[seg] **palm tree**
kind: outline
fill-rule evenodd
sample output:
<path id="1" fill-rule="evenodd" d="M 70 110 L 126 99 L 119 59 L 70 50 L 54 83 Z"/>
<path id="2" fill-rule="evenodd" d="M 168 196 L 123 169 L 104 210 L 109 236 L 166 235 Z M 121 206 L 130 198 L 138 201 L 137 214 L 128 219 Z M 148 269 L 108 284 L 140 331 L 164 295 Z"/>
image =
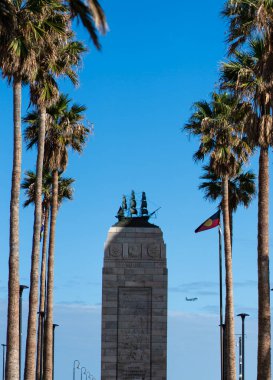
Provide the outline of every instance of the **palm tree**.
<path id="1" fill-rule="evenodd" d="M 213 93 L 211 102 L 202 101 L 194 104 L 194 112 L 184 129 L 192 134 L 200 137 L 200 144 L 198 149 L 194 156 L 194 160 L 204 160 L 205 156 L 209 158 L 209 164 L 216 176 L 221 178 L 222 192 L 222 206 L 224 225 L 225 258 L 226 278 L 226 308 L 225 312 L 226 336 L 226 368 L 227 380 L 236 380 L 234 328 L 233 284 L 232 267 L 232 255 L 229 213 L 229 180 L 237 174 L 241 163 L 247 160 L 250 150 L 248 146 L 241 137 L 242 130 L 240 120 L 244 113 L 245 104 L 239 104 L 237 98 L 225 93 L 221 94 Z"/>
<path id="2" fill-rule="evenodd" d="M 256 194 L 255 178 L 256 178 L 255 174 L 251 171 L 247 171 L 243 172 L 240 166 L 239 171 L 235 177 L 229 179 L 229 204 L 230 220 L 231 242 L 232 246 L 233 226 L 233 213 L 235 213 L 239 205 L 243 205 L 247 209 Z M 220 199 L 219 208 L 221 208 L 222 190 L 222 183 L 221 178 L 216 175 L 211 167 L 206 165 L 203 166 L 204 174 L 199 178 L 205 180 L 199 185 L 199 189 L 204 190 L 204 197 L 206 200 L 213 201 Z"/>
<path id="3" fill-rule="evenodd" d="M 64 15 L 63 8 L 58 0 L 51 0 L 38 2 L 18 0 L 0 0 L 0 35 L 1 39 L 0 54 L 0 65 L 3 75 L 13 82 L 14 94 L 14 154 L 12 184 L 10 226 L 10 249 L 9 272 L 9 297 L 7 339 L 8 344 L 7 353 L 6 378 L 16 378 L 19 370 L 19 352 L 18 325 L 17 321 L 19 316 L 18 304 L 19 296 L 19 279 L 18 268 L 19 256 L 18 221 L 19 193 L 21 173 L 21 91 L 22 81 L 32 80 L 36 74 L 37 63 L 41 62 L 40 47 L 49 53 L 52 46 L 52 31 L 64 32 L 59 22 Z M 92 21 L 94 25 L 105 27 L 102 10 L 96 0 L 90 1 Z M 35 329 L 28 327 L 27 359 L 35 356 Z M 35 230 L 40 231 L 41 212 L 35 210 Z M 34 233 L 33 252 L 37 254 L 37 234 Z M 33 372 L 34 366 L 33 362 L 26 366 L 26 373 Z M 37 198 L 40 198 L 41 193 L 37 185 Z M 31 298 L 35 300 L 35 292 L 31 292 Z M 38 161 L 42 161 L 42 154 L 41 149 Z M 37 170 L 37 177 L 39 178 L 41 170 Z M 35 310 L 35 303 L 29 302 L 34 305 L 31 311 Z M 56 21 L 56 11 L 60 17 Z M 31 312 L 31 320 L 35 320 Z M 80 13 L 76 11 L 75 16 Z M 37 200 L 37 204 L 41 203 Z"/>
<path id="4" fill-rule="evenodd" d="M 52 176 L 50 172 L 43 172 L 43 191 L 42 189 L 43 196 L 42 206 L 43 214 L 43 221 L 40 240 L 43 238 L 42 249 L 42 254 L 40 274 L 40 289 L 39 310 L 39 314 L 37 348 L 36 371 L 36 378 L 40 380 L 40 375 L 41 367 L 40 369 L 41 359 L 41 337 L 43 318 L 43 313 L 45 313 L 46 299 L 46 259 L 48 231 L 48 226 L 50 207 L 52 183 Z M 31 204 L 35 203 L 35 194 L 36 174 L 32 171 L 27 171 L 25 174 L 25 178 L 22 183 L 21 187 L 25 190 L 26 200 L 22 206 L 26 207 Z M 71 178 L 66 178 L 60 175 L 59 176 L 59 182 L 58 187 L 59 191 L 58 202 L 60 207 L 62 203 L 65 199 L 72 200 L 73 198 L 73 188 L 70 186 L 76 181 Z"/>
<path id="5" fill-rule="evenodd" d="M 35 362 L 37 313 L 38 301 L 39 269 L 39 255 L 41 219 L 42 218 L 41 201 L 42 179 L 44 155 L 45 128 L 46 118 L 46 107 L 48 107 L 58 98 L 58 87 L 55 78 L 61 75 L 66 75 L 71 79 L 73 83 L 77 84 L 77 76 L 73 69 L 79 63 L 82 52 L 86 50 L 81 43 L 73 40 L 73 33 L 67 29 L 67 16 L 65 12 L 61 13 L 59 12 L 56 18 L 54 28 L 51 32 L 51 36 L 50 43 L 37 51 L 39 58 L 39 66 L 37 69 L 35 78 L 31 83 L 31 101 L 38 106 L 39 112 L 39 133 L 37 137 L 38 150 L 36 168 L 36 190 L 35 194 L 36 200 L 34 214 L 33 240 L 32 249 L 29 300 L 28 328 L 27 333 L 25 363 L 25 380 L 31 380 L 35 375 Z M 60 7 L 62 11 L 66 9 Z"/>
<path id="6" fill-rule="evenodd" d="M 58 97 L 58 87 L 56 81 L 57 76 L 64 75 L 68 76 L 74 84 L 77 84 L 77 75 L 73 68 L 80 63 L 81 55 L 85 50 L 83 44 L 73 40 L 73 33 L 68 30 L 67 33 L 63 33 L 61 28 L 61 33 L 56 34 L 53 46 L 49 52 L 44 50 L 40 51 L 40 64 L 35 79 L 31 84 L 31 101 L 38 106 L 39 112 L 39 118 L 34 121 L 39 126 L 38 130 L 37 141 L 38 151 L 36 169 L 36 187 L 37 191 L 35 195 L 37 199 L 35 203 L 35 213 L 33 235 L 31 274 L 29 301 L 28 329 L 26 349 L 25 380 L 31 379 L 34 375 L 35 367 L 36 328 L 38 300 L 38 277 L 39 255 L 39 246 L 41 222 L 41 197 L 42 179 L 44 155 L 44 147 L 46 123 L 46 108 L 50 106 Z M 30 123 L 30 113 L 27 122 Z M 54 54 L 54 59 L 49 58 Z"/>
<path id="7" fill-rule="evenodd" d="M 6 376 L 7 380 L 18 377 L 19 367 L 19 352 L 18 325 L 19 311 L 18 307 L 19 295 L 19 271 L 18 267 L 19 257 L 18 217 L 20 180 L 21 176 L 21 91 L 22 81 L 32 80 L 36 73 L 36 69 L 40 60 L 39 48 L 43 47 L 45 51 L 49 51 L 52 45 L 52 31 L 61 30 L 60 23 L 54 18 L 53 13 L 58 12 L 61 19 L 65 13 L 62 14 L 62 7 L 59 1 L 51 0 L 36 2 L 28 0 L 0 0 L 0 65 L 4 77 L 13 83 L 14 95 L 14 152 L 10 215 L 9 295 L 7 333 L 7 355 Z M 103 14 L 96 0 L 90 1 L 92 21 L 103 27 Z M 28 343 L 29 351 L 26 356 L 27 359 L 35 356 L 35 329 L 28 328 Z M 39 231 L 41 216 L 36 209 L 35 214 L 35 230 Z M 33 359 L 30 365 L 26 365 L 27 373 L 34 369 Z M 37 239 L 33 239 L 34 250 L 37 254 Z M 40 192 L 37 186 L 37 197 L 40 198 Z M 30 295 L 33 299 L 33 291 Z M 39 176 L 39 169 L 36 174 Z M 75 11 L 75 15 L 80 13 Z"/>
<path id="8" fill-rule="evenodd" d="M 19 199 L 21 175 L 21 153 L 22 149 L 21 128 L 21 90 L 22 84 L 32 80 L 37 68 L 38 63 L 37 48 L 41 45 L 41 41 L 45 41 L 49 30 L 52 30 L 54 18 L 52 16 L 56 8 L 60 8 L 58 1 L 50 0 L 46 2 L 38 2 L 18 0 L 1 1 L 0 12 L 1 16 L 0 37 L 1 41 L 0 48 L 0 67 L 2 71 L 2 75 L 13 85 L 14 131 L 13 163 L 10 211 L 10 242 L 9 263 L 8 308 L 7 341 L 6 378 L 8 380 L 18 378 L 19 374 L 19 263 Z M 8 26 L 3 22 L 4 18 L 8 21 L 12 21 Z"/>
<path id="9" fill-rule="evenodd" d="M 258 314 L 258 359 L 257 378 L 267 380 L 271 379 L 271 360 L 270 356 L 271 346 L 270 298 L 269 263 L 269 165 L 268 151 L 273 142 L 272 102 L 270 89 L 268 85 L 268 76 L 264 74 L 265 67 L 263 62 L 268 58 L 267 47 L 268 44 L 263 37 L 259 39 L 248 39 L 248 44 L 244 46 L 245 51 L 239 50 L 234 50 L 232 58 L 222 65 L 222 76 L 223 82 L 222 87 L 226 87 L 243 98 L 252 99 L 252 109 L 247 126 L 248 137 L 251 142 L 259 148 L 258 202 Z"/>
<path id="10" fill-rule="evenodd" d="M 58 183 L 59 173 L 64 171 L 67 165 L 68 159 L 68 149 L 71 148 L 80 153 L 82 150 L 90 130 L 84 126 L 83 121 L 84 118 L 83 113 L 86 108 L 75 104 L 69 107 L 70 101 L 66 95 L 61 95 L 56 103 L 47 109 L 48 118 L 46 128 L 44 165 L 48 170 L 52 171 L 52 187 L 51 210 L 50 233 L 49 242 L 48 265 L 47 297 L 46 312 L 45 334 L 44 377 L 45 380 L 51 380 L 52 376 L 52 334 L 53 312 L 53 295 L 54 273 L 55 230 L 58 205 Z M 37 123 L 32 123 L 25 129 L 25 138 L 29 141 L 28 148 L 37 143 L 37 136 L 38 132 Z"/>

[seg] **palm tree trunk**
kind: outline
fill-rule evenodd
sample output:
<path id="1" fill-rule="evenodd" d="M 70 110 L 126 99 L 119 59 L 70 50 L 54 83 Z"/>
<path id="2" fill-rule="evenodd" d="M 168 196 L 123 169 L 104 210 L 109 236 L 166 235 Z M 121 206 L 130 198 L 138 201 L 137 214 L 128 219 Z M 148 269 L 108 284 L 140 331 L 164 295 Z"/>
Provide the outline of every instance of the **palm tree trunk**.
<path id="1" fill-rule="evenodd" d="M 46 109 L 43 107 L 40 108 L 40 120 L 38 142 L 38 151 L 36 167 L 35 199 L 34 223 L 32 249 L 31 266 L 30 281 L 29 304 L 28 324 L 25 361 L 25 365 L 24 380 L 34 380 L 36 371 L 35 369 L 36 359 L 36 339 L 38 299 L 39 275 L 39 264 L 40 242 L 40 237 L 42 214 L 42 188 L 43 170 L 44 148 L 45 135 L 46 113 Z"/>
<path id="2" fill-rule="evenodd" d="M 45 338 L 44 359 L 44 363 L 43 380 L 52 380 L 52 359 L 53 351 L 52 353 L 53 335 L 53 299 L 54 277 L 54 259 L 55 239 L 55 235 L 56 221 L 58 209 L 58 171 L 53 169 L 52 176 L 53 178 L 51 216 L 50 225 L 49 250 L 48 259 L 47 292 L 46 317 L 45 330 Z"/>
<path id="3" fill-rule="evenodd" d="M 49 212 L 49 208 L 48 204 L 45 205 L 44 220 L 44 232 L 43 236 L 42 257 L 41 263 L 40 282 L 40 290 L 39 311 L 38 332 L 37 347 L 36 370 L 36 380 L 40 380 L 40 376 L 42 368 L 41 365 L 42 352 L 41 351 L 41 341 L 43 340 L 42 333 L 42 326 L 44 318 L 42 314 L 45 312 L 46 292 L 45 294 L 46 286 L 46 266 L 47 248 L 48 228 Z"/>
<path id="4" fill-rule="evenodd" d="M 235 342 L 234 319 L 233 290 L 232 262 L 231 236 L 230 231 L 229 205 L 228 182 L 228 176 L 223 177 L 223 209 L 224 231 L 225 253 L 226 286 L 226 298 L 225 321 L 225 327 L 226 349 L 226 376 L 227 380 L 236 380 L 236 373 L 235 350 Z"/>
<path id="5" fill-rule="evenodd" d="M 14 78 L 13 87 L 13 96 L 14 112 L 13 110 L 14 132 L 13 159 L 12 181 L 10 207 L 10 218 L 9 263 L 8 299 L 7 335 L 6 375 L 5 376 L 6 380 L 14 380 L 19 378 L 19 198 L 20 192 L 21 170 L 22 145 L 21 126 L 21 78 Z"/>
<path id="6" fill-rule="evenodd" d="M 232 250 L 233 242 L 233 214 L 231 209 L 229 205 L 229 210 L 230 226 L 230 234 L 231 248 Z"/>
<path id="7" fill-rule="evenodd" d="M 269 223 L 268 219 L 269 211 L 269 173 L 268 152 L 268 148 L 260 148 L 259 167 L 259 183 L 258 206 L 258 306 L 258 358 L 257 379 L 261 380 L 271 380 L 271 335 L 270 312 L 270 294 L 269 271 Z"/>

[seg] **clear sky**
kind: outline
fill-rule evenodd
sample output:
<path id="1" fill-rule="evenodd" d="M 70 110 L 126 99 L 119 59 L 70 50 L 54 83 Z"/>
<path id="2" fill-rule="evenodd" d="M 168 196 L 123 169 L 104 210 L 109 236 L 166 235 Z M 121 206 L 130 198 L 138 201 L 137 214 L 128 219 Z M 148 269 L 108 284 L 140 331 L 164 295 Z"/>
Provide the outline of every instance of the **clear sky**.
<path id="1" fill-rule="evenodd" d="M 55 320 L 60 326 L 56 331 L 56 380 L 72 378 L 73 360 L 78 359 L 98 380 L 100 375 L 100 335 L 101 275 L 103 259 L 103 247 L 109 227 L 115 223 L 115 216 L 124 193 L 147 191 L 149 211 L 161 207 L 157 219 L 152 221 L 162 228 L 167 246 L 169 277 L 168 362 L 168 379 L 219 380 L 218 281 L 218 242 L 216 229 L 195 235 L 193 230 L 216 210 L 216 205 L 203 201 L 203 194 L 197 189 L 202 168 L 192 162 L 192 156 L 197 144 L 180 131 L 190 114 L 192 102 L 207 98 L 217 83 L 219 63 L 225 55 L 225 24 L 219 15 L 223 2 L 217 0 L 188 2 L 179 0 L 162 1 L 154 0 L 140 0 L 136 2 L 122 0 L 115 2 L 104 0 L 102 4 L 107 15 L 110 31 L 101 41 L 103 46 L 102 52 L 96 52 L 84 31 L 78 28 L 78 36 L 85 39 L 91 50 L 85 57 L 80 73 L 80 87 L 74 90 L 68 82 L 61 83 L 62 90 L 69 93 L 72 100 L 87 106 L 86 118 L 96 126 L 82 157 L 71 153 L 66 174 L 76 179 L 74 201 L 65 203 L 60 210 L 57 223 L 55 277 Z M 257 199 L 248 210 L 239 209 L 234 219 L 234 279 L 235 313 L 248 312 L 251 316 L 246 323 L 246 376 L 248 380 L 256 379 L 257 303 L 257 280 L 256 257 Z M 1 177 L 0 198 L 1 217 L 0 222 L 0 342 L 5 342 L 10 186 L 12 155 L 12 91 L 1 81 L 0 88 L 1 93 L 0 164 Z M 20 269 L 21 283 L 28 285 L 33 221 L 33 208 L 20 210 Z M 34 169 L 35 153 L 23 151 L 23 171 Z M 28 89 L 24 89 L 24 115 L 28 106 Z M 256 171 L 258 158 L 254 156 L 248 167 Z M 185 302 L 186 297 L 198 297 L 198 302 Z M 240 321 L 236 316 L 236 334 L 240 332 Z M 28 294 L 26 290 L 24 309 L 26 315 Z"/>

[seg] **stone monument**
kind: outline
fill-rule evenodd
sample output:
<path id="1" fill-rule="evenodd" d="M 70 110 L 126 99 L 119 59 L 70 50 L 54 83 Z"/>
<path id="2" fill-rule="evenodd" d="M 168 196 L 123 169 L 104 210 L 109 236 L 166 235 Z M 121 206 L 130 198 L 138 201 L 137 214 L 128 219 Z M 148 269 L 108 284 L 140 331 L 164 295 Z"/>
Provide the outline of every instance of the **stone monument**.
<path id="1" fill-rule="evenodd" d="M 161 229 L 157 226 L 150 223 L 149 219 L 152 214 L 148 214 L 146 196 L 144 192 L 142 194 L 140 211 L 136 207 L 135 193 L 132 192 L 129 209 L 125 195 L 117 216 L 119 222 L 110 228 L 105 245 L 103 275 L 102 304 L 102 341 L 101 364 L 101 380 L 166 380 L 167 330 L 167 283 L 166 248 Z"/>

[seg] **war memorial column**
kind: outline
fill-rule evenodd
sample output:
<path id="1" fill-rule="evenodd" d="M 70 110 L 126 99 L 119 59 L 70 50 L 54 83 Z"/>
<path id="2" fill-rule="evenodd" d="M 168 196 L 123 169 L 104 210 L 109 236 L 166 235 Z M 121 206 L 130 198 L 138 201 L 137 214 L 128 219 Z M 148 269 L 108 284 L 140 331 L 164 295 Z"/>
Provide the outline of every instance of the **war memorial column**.
<path id="1" fill-rule="evenodd" d="M 105 245 L 103 275 L 102 304 L 102 341 L 101 364 L 101 380 L 166 380 L 167 332 L 167 283 L 166 250 L 162 232 L 159 227 L 149 223 L 149 215 L 143 207 L 137 215 L 130 213 L 128 218 L 124 212 L 125 206 L 119 210 L 118 223 L 110 228 Z"/>

